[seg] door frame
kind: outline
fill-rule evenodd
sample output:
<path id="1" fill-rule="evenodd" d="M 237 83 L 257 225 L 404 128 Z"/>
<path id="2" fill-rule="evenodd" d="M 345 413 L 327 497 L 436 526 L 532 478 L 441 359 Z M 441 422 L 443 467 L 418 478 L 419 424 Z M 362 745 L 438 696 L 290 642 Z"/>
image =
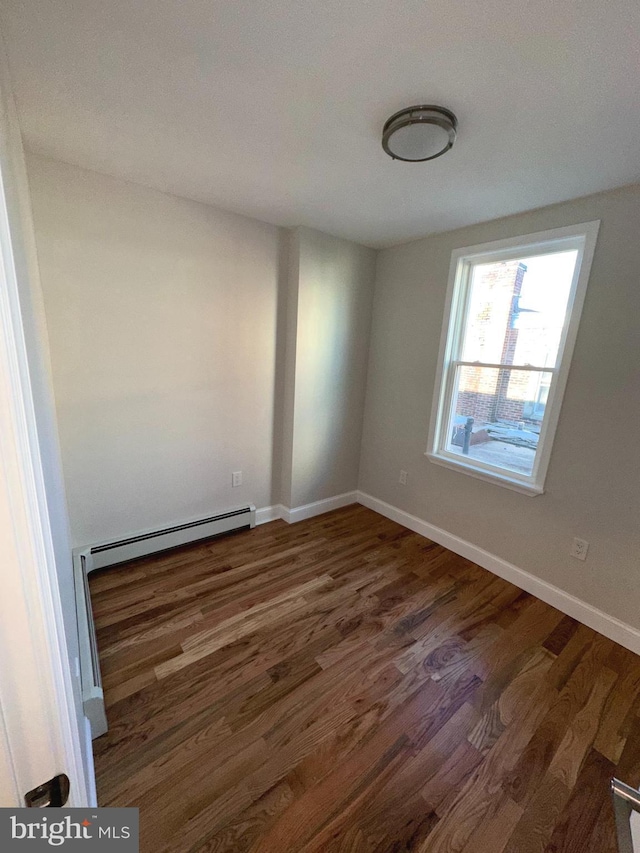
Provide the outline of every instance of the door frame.
<path id="1" fill-rule="evenodd" d="M 25 303 L 24 292 L 38 292 L 37 266 L 32 264 L 28 282 L 24 280 L 30 265 L 21 262 L 20 253 L 33 243 L 31 215 L 22 141 L 11 90 L 4 46 L 0 41 L 0 556 L 2 587 L 0 607 L 0 806 L 22 806 L 25 793 L 61 772 L 71 779 L 70 806 L 96 805 L 92 765 L 86 773 L 83 757 L 92 756 L 78 715 L 72 680 L 80 675 L 72 671 L 67 646 L 42 457 L 24 324 L 32 307 Z"/>

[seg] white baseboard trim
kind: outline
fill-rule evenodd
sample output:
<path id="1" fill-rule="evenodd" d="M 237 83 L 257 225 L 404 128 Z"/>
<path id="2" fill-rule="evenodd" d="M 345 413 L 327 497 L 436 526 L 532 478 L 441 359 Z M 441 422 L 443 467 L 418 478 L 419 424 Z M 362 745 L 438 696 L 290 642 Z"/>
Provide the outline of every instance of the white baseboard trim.
<path id="1" fill-rule="evenodd" d="M 283 513 L 284 507 L 279 504 L 274 505 L 256 509 L 255 521 L 256 526 L 283 518 Z"/>
<path id="2" fill-rule="evenodd" d="M 281 519 L 290 524 L 307 519 L 359 502 L 357 490 L 296 507 L 292 509 L 280 504 L 260 508 L 256 510 L 256 526 L 275 520 Z"/>
<path id="3" fill-rule="evenodd" d="M 366 493 L 357 492 L 357 502 L 464 557 L 515 585 L 635 653 L 640 655 L 640 631 L 559 588 L 461 538 Z"/>
<path id="4" fill-rule="evenodd" d="M 290 509 L 286 507 L 281 507 L 282 511 L 282 518 L 288 523 L 293 523 L 314 517 L 358 502 L 358 491 L 353 491 Z"/>

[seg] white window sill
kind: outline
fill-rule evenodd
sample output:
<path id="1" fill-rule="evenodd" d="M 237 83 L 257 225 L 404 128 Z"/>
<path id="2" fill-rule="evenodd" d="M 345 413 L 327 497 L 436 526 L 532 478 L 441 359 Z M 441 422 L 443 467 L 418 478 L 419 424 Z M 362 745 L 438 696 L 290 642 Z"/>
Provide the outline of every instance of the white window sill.
<path id="1" fill-rule="evenodd" d="M 431 462 L 454 471 L 466 474 L 475 478 L 533 497 L 544 493 L 542 486 L 534 483 L 527 483 L 511 477 L 483 470 L 462 461 L 452 460 L 427 451 L 425 454 Z"/>

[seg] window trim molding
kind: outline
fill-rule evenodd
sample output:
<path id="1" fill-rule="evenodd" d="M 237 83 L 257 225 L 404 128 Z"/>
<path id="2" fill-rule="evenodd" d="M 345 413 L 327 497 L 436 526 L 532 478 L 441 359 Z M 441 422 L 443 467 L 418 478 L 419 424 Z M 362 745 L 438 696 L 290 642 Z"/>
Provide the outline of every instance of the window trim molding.
<path id="1" fill-rule="evenodd" d="M 458 472 L 532 496 L 543 493 L 554 440 L 576 340 L 600 224 L 599 220 L 577 224 L 456 249 L 452 251 L 444 310 L 429 428 L 428 446 L 425 455 L 432 462 Z M 540 368 L 552 374 L 549 396 L 540 436 L 540 446 L 531 476 L 520 475 L 507 469 L 502 470 L 486 465 L 471 464 L 446 451 L 441 445 L 442 422 L 446 414 L 440 414 L 449 395 L 449 386 L 453 380 L 451 366 L 454 353 L 458 354 L 469 292 L 469 269 L 478 261 L 489 262 L 494 258 L 501 261 L 544 254 L 564 250 L 578 250 L 576 265 L 567 303 L 567 317 L 559 345 L 556 368 Z"/>

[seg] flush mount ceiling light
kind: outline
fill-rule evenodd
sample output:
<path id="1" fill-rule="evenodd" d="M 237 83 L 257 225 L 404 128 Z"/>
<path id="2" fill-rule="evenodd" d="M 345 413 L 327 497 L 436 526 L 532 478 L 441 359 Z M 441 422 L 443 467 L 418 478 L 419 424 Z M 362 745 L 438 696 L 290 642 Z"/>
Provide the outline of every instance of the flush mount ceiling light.
<path id="1" fill-rule="evenodd" d="M 392 115 L 386 122 L 383 129 L 382 144 L 384 150 L 391 158 L 411 162 L 421 162 L 434 159 L 447 152 L 452 146 L 455 140 L 457 131 L 457 119 L 453 112 L 443 107 L 430 105 L 420 105 L 406 108 Z"/>

